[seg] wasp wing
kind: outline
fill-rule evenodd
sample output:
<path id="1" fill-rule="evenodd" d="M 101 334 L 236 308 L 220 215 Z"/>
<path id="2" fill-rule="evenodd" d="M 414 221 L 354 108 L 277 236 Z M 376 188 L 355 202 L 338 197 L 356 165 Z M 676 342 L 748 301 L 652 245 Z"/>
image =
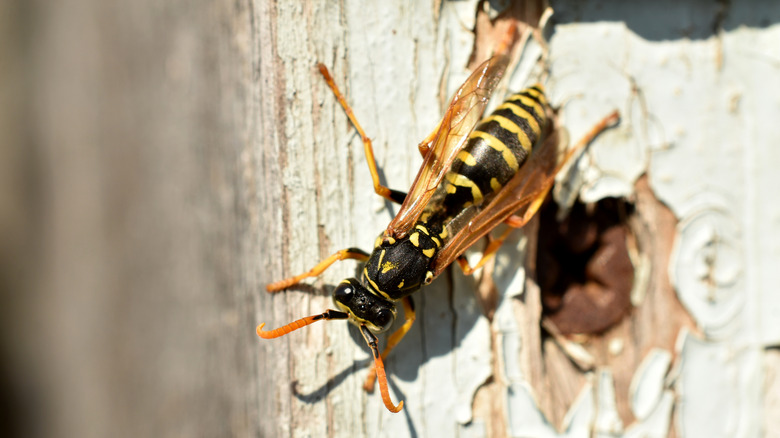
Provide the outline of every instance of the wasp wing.
<path id="1" fill-rule="evenodd" d="M 459 228 L 440 251 L 432 267 L 434 277 L 438 275 L 470 246 L 512 215 L 517 214 L 526 221 L 531 219 L 538 210 L 553 185 L 556 174 L 578 153 L 584 148 L 601 132 L 619 121 L 619 113 L 615 111 L 604 118 L 598 123 L 575 145 L 561 155 L 569 143 L 568 132 L 562 127 L 553 128 L 548 136 L 539 147 L 535 148 L 528 160 L 519 170 L 517 174 L 482 208 L 468 216 L 467 223 Z"/>
<path id="2" fill-rule="evenodd" d="M 497 193 L 489 203 L 473 215 L 464 226 L 452 236 L 438 254 L 433 266 L 434 276 L 437 276 L 469 247 L 511 216 L 517 214 L 522 217 L 533 216 L 546 196 L 553 184 L 557 170 L 559 143 L 563 144 L 568 143 L 567 136 L 563 129 L 552 131 L 546 140 L 536 149 L 514 177 Z"/>
<path id="3" fill-rule="evenodd" d="M 490 59 L 479 66 L 453 96 L 435 135 L 431 136 L 430 147 L 415 179 L 399 211 L 387 228 L 387 235 L 397 238 L 403 237 L 414 225 L 452 164 L 459 151 L 464 147 L 472 130 L 481 118 L 490 97 L 506 68 L 508 61 L 507 56 L 498 56 Z"/>

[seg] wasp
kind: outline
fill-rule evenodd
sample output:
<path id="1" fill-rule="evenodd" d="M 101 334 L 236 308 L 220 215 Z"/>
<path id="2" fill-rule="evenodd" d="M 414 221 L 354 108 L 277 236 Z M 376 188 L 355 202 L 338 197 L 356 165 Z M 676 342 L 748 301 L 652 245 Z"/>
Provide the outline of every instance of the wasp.
<path id="1" fill-rule="evenodd" d="M 332 296 L 337 309 L 300 319 L 274 330 L 266 331 L 261 323 L 257 328 L 257 334 L 264 339 L 276 338 L 320 320 L 346 319 L 357 325 L 372 354 L 374 362 L 363 388 L 370 392 L 378 379 L 382 399 L 387 409 L 395 413 L 403 408 L 403 400 L 395 405 L 390 397 L 383 360 L 411 328 L 415 318 L 412 294 L 431 282 L 455 261 L 468 276 L 492 257 L 513 228 L 521 227 L 534 217 L 552 186 L 555 176 L 570 159 L 599 133 L 618 121 L 618 113 L 614 112 L 600 121 L 582 140 L 564 154 L 559 153 L 558 146 L 565 136 L 553 125 L 554 113 L 545 96 L 543 86 L 538 84 L 512 95 L 489 116 L 481 119 L 487 103 L 507 67 L 509 57 L 501 55 L 487 60 L 477 68 L 456 92 L 436 129 L 418 145 L 423 162 L 408 194 L 392 190 L 380 183 L 371 142 L 324 65 L 318 64 L 319 70 L 361 138 L 376 194 L 401 205 L 398 213 L 376 240 L 371 254 L 354 247 L 338 251 L 303 274 L 267 285 L 268 292 L 282 291 L 306 278 L 318 276 L 336 261 L 354 259 L 364 263 L 361 276 L 343 280 L 334 290 Z M 472 268 L 463 256 L 466 249 L 502 223 L 510 226 L 501 235 L 491 240 L 478 263 Z M 405 322 L 389 336 L 384 350 L 380 353 L 376 334 L 387 332 L 396 319 L 398 301 L 403 307 Z"/>

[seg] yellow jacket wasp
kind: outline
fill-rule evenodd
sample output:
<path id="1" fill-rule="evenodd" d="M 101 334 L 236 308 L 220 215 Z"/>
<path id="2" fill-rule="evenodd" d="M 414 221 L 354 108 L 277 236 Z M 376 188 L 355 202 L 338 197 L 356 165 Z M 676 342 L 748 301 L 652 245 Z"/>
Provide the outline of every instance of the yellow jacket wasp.
<path id="1" fill-rule="evenodd" d="M 413 325 L 415 316 L 411 294 L 433 281 L 447 266 L 456 261 L 467 275 L 482 266 L 496 251 L 512 229 L 524 226 L 536 213 L 553 184 L 555 175 L 572 156 L 603 130 L 618 121 L 617 111 L 606 117 L 560 159 L 558 144 L 563 137 L 553 125 L 553 112 L 547 102 L 542 85 L 535 85 L 511 96 L 488 117 L 479 122 L 488 100 L 507 67 L 508 58 L 503 55 L 489 59 L 477 68 L 454 95 L 439 125 L 418 147 L 424 159 L 417 176 L 407 194 L 392 190 L 380 184 L 371 142 L 324 65 L 319 64 L 319 70 L 361 137 L 376 193 L 401 205 L 399 212 L 377 239 L 371 254 L 355 248 L 341 250 L 322 261 L 306 273 L 270 284 L 266 288 L 271 293 L 285 289 L 309 277 L 317 276 L 338 260 L 355 259 L 365 263 L 361 277 L 345 279 L 333 290 L 333 299 L 337 309 L 306 317 L 271 331 L 263 330 L 264 324 L 257 326 L 257 334 L 264 339 L 279 337 L 319 320 L 347 319 L 358 326 L 373 355 L 374 363 L 363 388 L 371 392 L 377 377 L 383 402 L 391 412 L 400 412 L 404 401 L 395 406 L 390 398 L 383 360 Z M 490 241 L 478 265 L 471 267 L 462 255 L 466 249 L 501 223 L 510 225 L 506 232 Z M 387 331 L 396 319 L 398 300 L 404 308 L 405 324 L 389 336 L 385 350 L 380 354 L 376 334 Z"/>

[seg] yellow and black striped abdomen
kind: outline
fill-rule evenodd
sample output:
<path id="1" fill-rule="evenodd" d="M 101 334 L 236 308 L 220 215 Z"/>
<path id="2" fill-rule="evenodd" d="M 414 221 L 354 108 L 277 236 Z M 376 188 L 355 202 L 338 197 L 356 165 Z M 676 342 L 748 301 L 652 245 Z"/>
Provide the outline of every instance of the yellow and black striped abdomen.
<path id="1" fill-rule="evenodd" d="M 474 205 L 479 205 L 502 187 L 514 176 L 525 161 L 544 131 L 547 121 L 546 113 L 547 105 L 542 86 L 538 84 L 511 96 L 489 116 L 480 122 L 470 136 L 466 146 L 458 155 L 449 172 L 445 175 L 444 188 L 447 193 L 442 203 L 447 216 L 452 217 L 465 208 Z"/>

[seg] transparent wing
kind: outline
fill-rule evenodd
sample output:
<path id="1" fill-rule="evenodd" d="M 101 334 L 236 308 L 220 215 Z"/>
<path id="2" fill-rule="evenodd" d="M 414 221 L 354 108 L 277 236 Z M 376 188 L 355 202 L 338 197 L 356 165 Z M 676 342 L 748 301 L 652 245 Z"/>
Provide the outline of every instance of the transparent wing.
<path id="1" fill-rule="evenodd" d="M 536 149 L 514 177 L 502 188 L 488 204 L 477 213 L 459 230 L 452 236 L 438 254 L 433 266 L 434 276 L 438 276 L 442 271 L 467 249 L 478 240 L 515 213 L 523 217 L 528 208 L 537 208 L 552 186 L 554 182 L 558 153 L 558 144 L 562 142 L 562 137 L 566 137 L 559 131 L 553 131 L 547 139 Z M 532 215 L 536 212 L 528 212 Z"/>
<path id="2" fill-rule="evenodd" d="M 545 197 L 553 185 L 556 174 L 577 154 L 595 138 L 598 134 L 619 121 L 619 115 L 616 110 L 597 123 L 580 141 L 563 154 L 569 142 L 568 133 L 562 126 L 553 130 L 539 147 L 535 148 L 528 160 L 517 173 L 496 195 L 486 206 L 474 214 L 451 238 L 440 251 L 433 265 L 434 277 L 438 275 L 470 246 L 512 215 L 515 214 L 527 220 L 534 216 Z"/>
<path id="3" fill-rule="evenodd" d="M 489 59 L 477 68 L 453 96 L 436 133 L 430 142 L 430 148 L 410 189 L 398 213 L 388 226 L 387 231 L 388 235 L 400 239 L 412 228 L 459 152 L 465 145 L 472 130 L 481 118 L 488 100 L 505 71 L 508 61 L 506 55 Z"/>

